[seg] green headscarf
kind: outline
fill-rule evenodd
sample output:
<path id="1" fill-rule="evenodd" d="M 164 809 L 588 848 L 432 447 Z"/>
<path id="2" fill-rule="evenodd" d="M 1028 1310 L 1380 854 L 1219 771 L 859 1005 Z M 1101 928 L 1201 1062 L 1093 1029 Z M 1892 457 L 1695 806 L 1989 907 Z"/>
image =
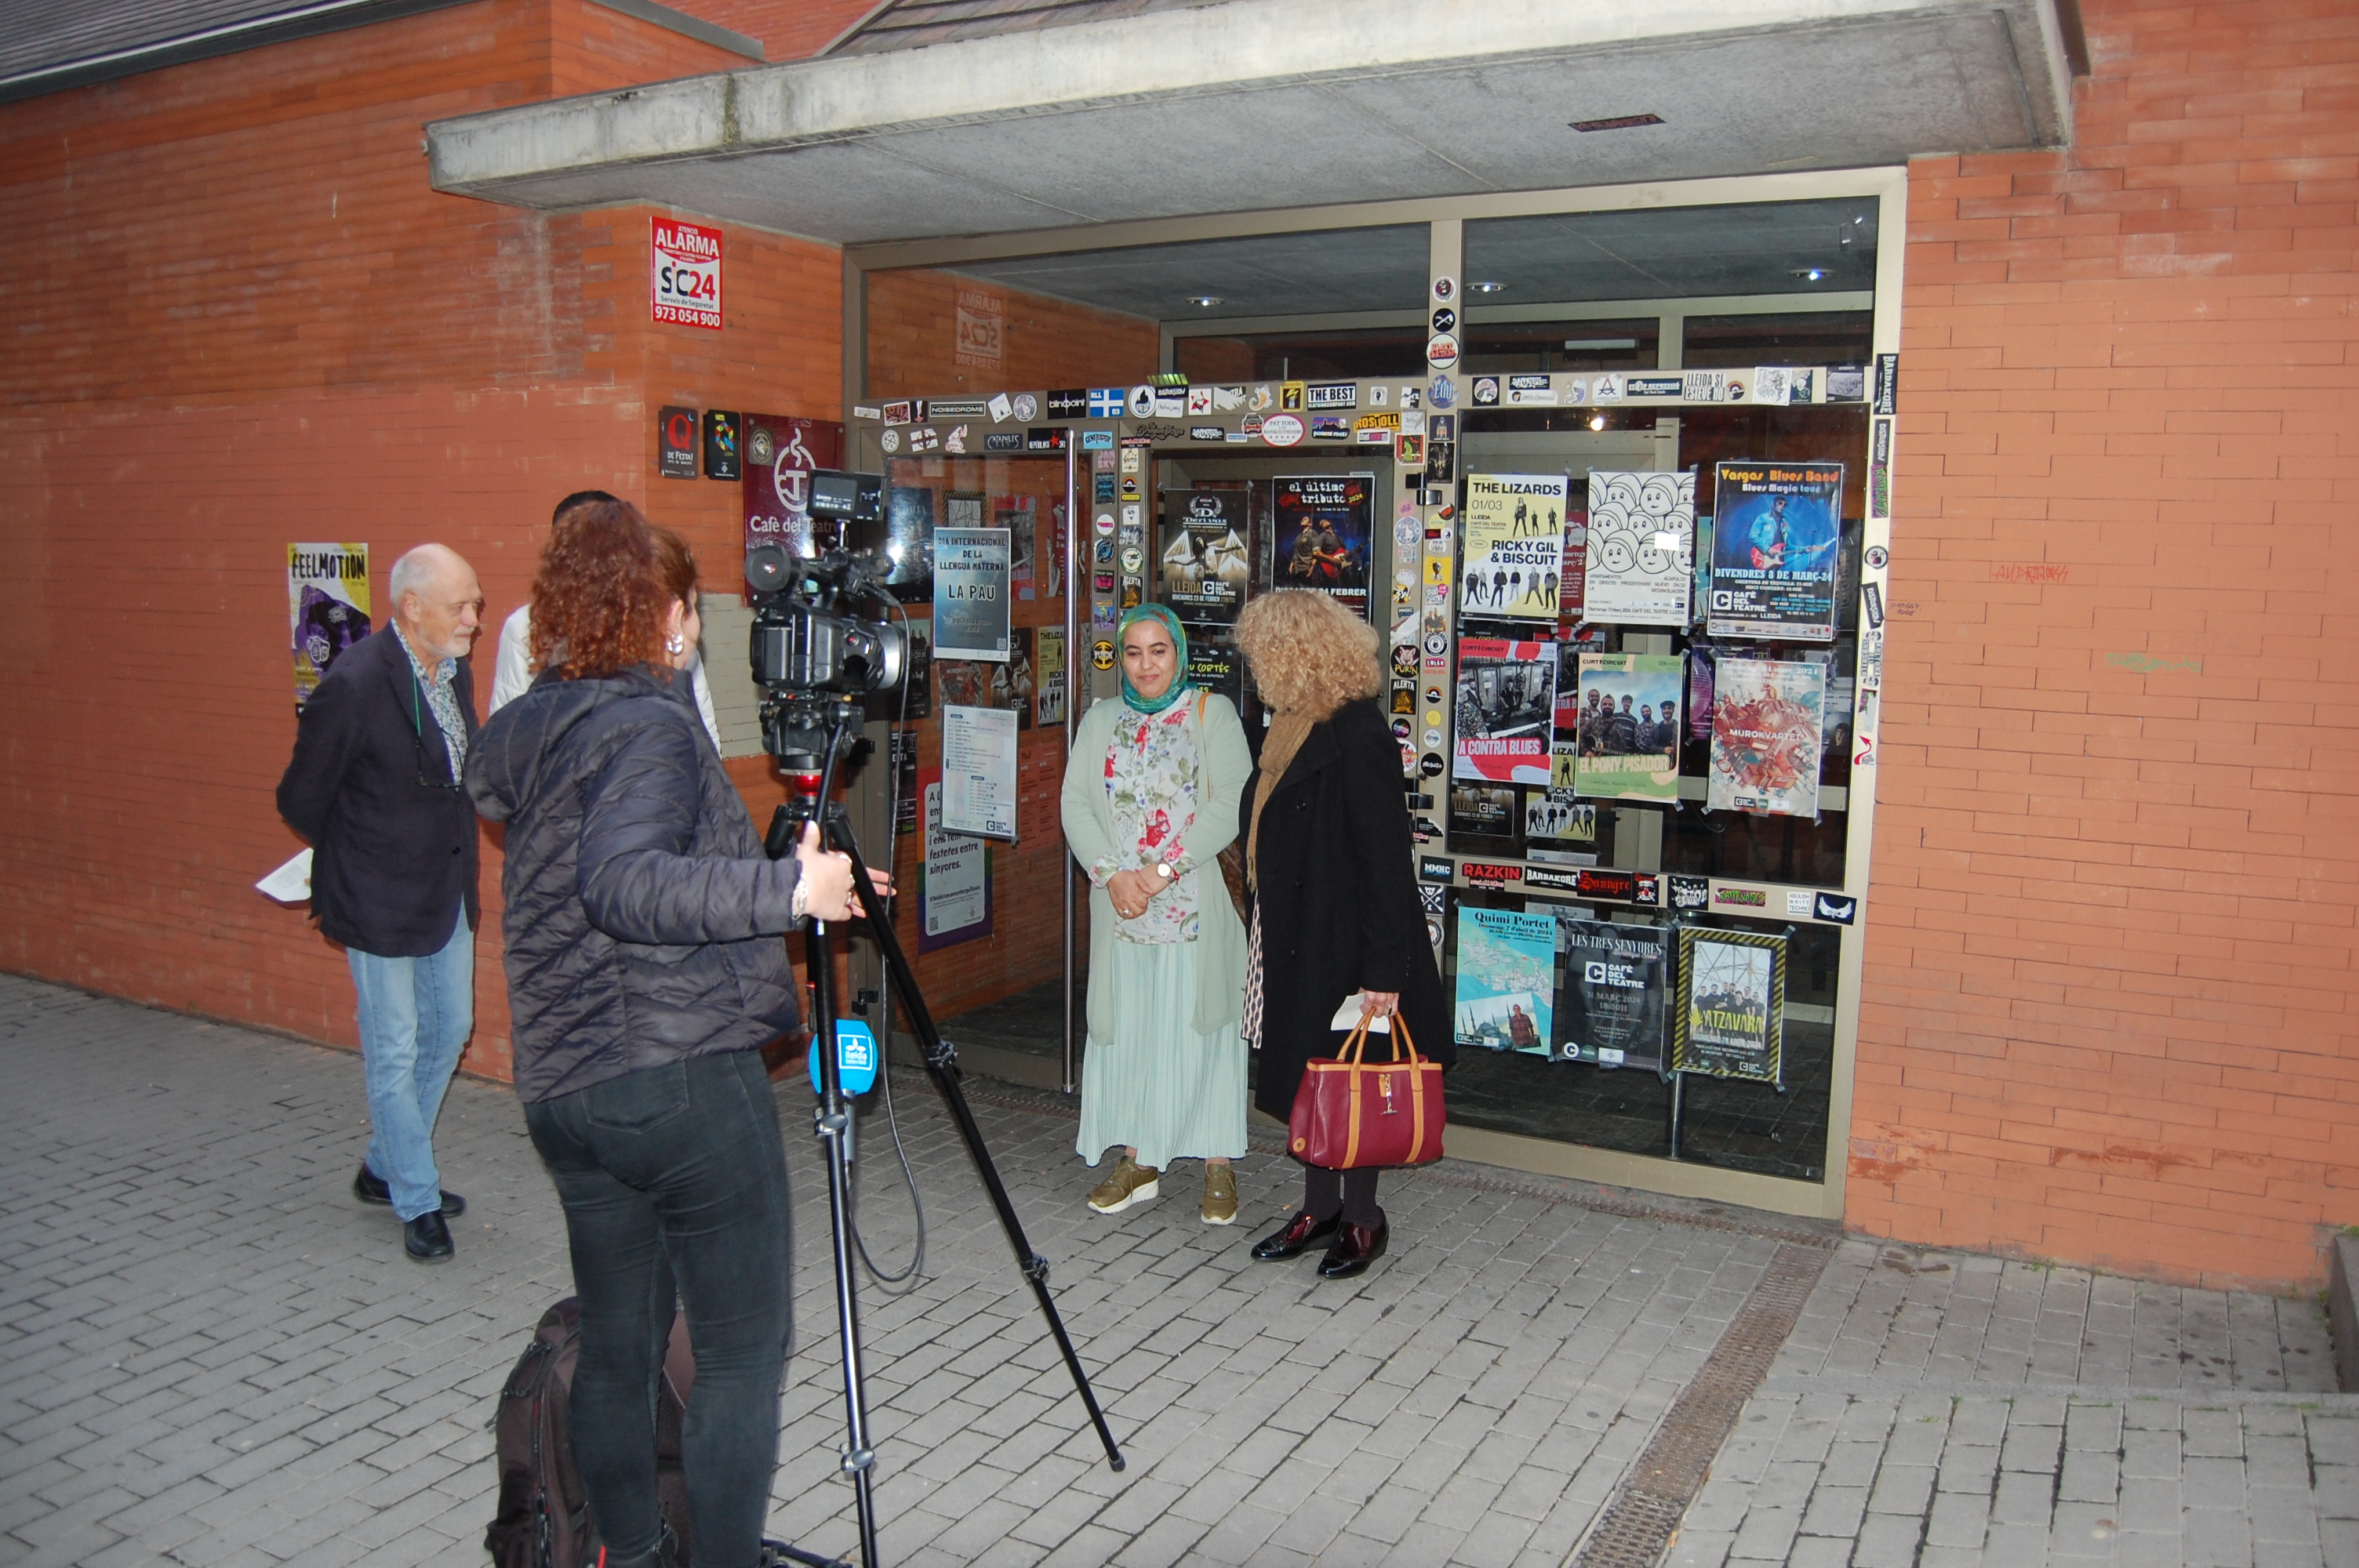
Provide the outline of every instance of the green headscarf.
<path id="1" fill-rule="evenodd" d="M 1125 666 L 1121 686 L 1123 698 L 1129 708 L 1147 715 L 1162 712 L 1192 688 L 1187 679 L 1188 644 L 1186 634 L 1176 616 L 1165 605 L 1143 603 L 1124 614 L 1117 630 L 1117 650 L 1129 629 L 1144 622 L 1155 622 L 1167 630 L 1174 645 L 1176 664 L 1172 681 L 1160 697 L 1150 700 L 1139 695 L 1132 686 Z"/>

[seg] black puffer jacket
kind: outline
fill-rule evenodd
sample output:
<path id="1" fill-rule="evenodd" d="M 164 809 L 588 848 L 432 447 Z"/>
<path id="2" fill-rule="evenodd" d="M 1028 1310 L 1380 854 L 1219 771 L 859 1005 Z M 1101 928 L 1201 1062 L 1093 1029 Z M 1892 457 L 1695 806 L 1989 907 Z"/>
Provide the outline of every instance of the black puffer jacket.
<path id="1" fill-rule="evenodd" d="M 748 811 L 703 730 L 688 683 L 636 669 L 610 678 L 565 681 L 546 676 L 484 724 L 462 771 L 467 791 L 484 819 L 507 822 L 503 878 L 505 958 L 512 1014 L 516 1088 L 527 1104 L 554 1098 L 632 1072 L 698 1056 L 758 1047 L 797 1025 L 799 1010 L 785 943 L 798 863 L 766 860 Z"/>

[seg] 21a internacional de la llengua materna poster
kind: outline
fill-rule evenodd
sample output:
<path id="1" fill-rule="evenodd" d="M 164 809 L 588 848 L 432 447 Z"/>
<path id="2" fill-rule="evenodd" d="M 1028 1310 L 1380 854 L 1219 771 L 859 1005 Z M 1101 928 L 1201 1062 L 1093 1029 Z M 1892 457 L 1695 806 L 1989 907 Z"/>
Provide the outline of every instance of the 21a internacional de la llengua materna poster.
<path id="1" fill-rule="evenodd" d="M 1558 664 L 1554 643 L 1471 638 L 1460 642 L 1452 777 L 1459 779 L 1544 785 L 1550 782 L 1550 745 L 1554 721 L 1554 687 Z"/>
<path id="2" fill-rule="evenodd" d="M 934 533 L 934 657 L 1006 663 L 1011 653 L 1010 535 L 1006 528 L 940 526 Z"/>
<path id="3" fill-rule="evenodd" d="M 1717 464 L 1708 629 L 1710 635 L 1829 641 L 1834 634 L 1834 603 L 1838 565 L 1839 510 L 1844 470 L 1843 463 L 1780 463 L 1741 461 Z"/>
<path id="4" fill-rule="evenodd" d="M 296 705 L 299 711 L 336 659 L 348 647 L 372 632 L 368 546 L 365 543 L 290 544 L 288 547 L 288 574 Z"/>
<path id="5" fill-rule="evenodd" d="M 1819 810 L 1825 666 L 1809 663 L 1720 658 L 1715 661 L 1715 685 L 1706 808 L 1815 817 Z"/>
<path id="6" fill-rule="evenodd" d="M 1547 1055 L 1550 1049 L 1556 940 L 1554 916 L 1461 905 L 1459 910 L 1454 1036 L 1458 1044 Z"/>

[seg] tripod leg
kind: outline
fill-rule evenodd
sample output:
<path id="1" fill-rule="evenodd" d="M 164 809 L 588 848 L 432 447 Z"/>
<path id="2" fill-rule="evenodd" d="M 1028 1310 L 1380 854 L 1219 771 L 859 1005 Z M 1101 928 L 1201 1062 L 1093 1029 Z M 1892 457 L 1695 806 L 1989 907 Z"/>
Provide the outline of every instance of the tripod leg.
<path id="1" fill-rule="evenodd" d="M 842 1095 L 835 1057 L 833 979 L 825 922 L 813 921 L 807 941 L 809 970 L 814 991 L 814 1028 L 820 1045 L 821 1095 L 815 1119 L 827 1169 L 848 1440 L 842 1465 L 853 1480 L 863 1568 L 879 1568 L 873 1491 L 874 1452 L 868 1438 L 856 1314 L 855 1277 L 849 1219 L 848 1136 L 852 1111 Z"/>
<path id="2" fill-rule="evenodd" d="M 922 1049 L 928 1071 L 943 1098 L 982 1178 L 1025 1278 L 1030 1282 L 1041 1311 L 1114 1471 L 1121 1471 L 1126 1466 L 1048 1289 L 1049 1262 L 1031 1248 L 968 1106 L 955 1067 L 899 945 L 883 900 L 875 888 L 851 828 L 840 806 L 827 811 L 822 827 L 830 843 L 851 857 L 853 885 L 883 957 L 885 968 Z"/>

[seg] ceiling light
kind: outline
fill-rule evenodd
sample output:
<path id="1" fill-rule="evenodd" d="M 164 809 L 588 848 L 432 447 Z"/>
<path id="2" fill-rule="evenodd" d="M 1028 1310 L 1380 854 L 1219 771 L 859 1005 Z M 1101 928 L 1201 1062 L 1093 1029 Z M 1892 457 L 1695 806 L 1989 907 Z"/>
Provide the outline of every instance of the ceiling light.
<path id="1" fill-rule="evenodd" d="M 1823 280 L 1827 276 L 1826 270 L 1819 267 L 1810 267 L 1792 270 L 1792 276 L 1806 281 L 1816 282 Z"/>
<path id="2" fill-rule="evenodd" d="M 1660 124 L 1665 123 L 1659 115 L 1650 113 L 1645 113 L 1598 119 L 1571 122 L 1570 126 L 1578 132 L 1588 133 Z"/>
<path id="3" fill-rule="evenodd" d="M 1470 286 L 1474 292 L 1486 295 L 1495 294 L 1505 290 L 1507 286 L 1502 282 L 1492 280 L 1475 281 Z"/>
<path id="4" fill-rule="evenodd" d="M 1569 351 L 1593 350 L 1633 350 L 1638 345 L 1636 338 L 1619 338 L 1572 339 L 1564 341 L 1564 348 Z"/>
<path id="5" fill-rule="evenodd" d="M 1604 430 L 1606 421 L 1605 416 L 1601 410 L 1593 414 L 1588 423 L 1590 429 L 1594 432 Z"/>
<path id="6" fill-rule="evenodd" d="M 1226 303 L 1223 297 L 1207 295 L 1190 297 L 1187 302 L 1200 308 L 1209 308 Z"/>

